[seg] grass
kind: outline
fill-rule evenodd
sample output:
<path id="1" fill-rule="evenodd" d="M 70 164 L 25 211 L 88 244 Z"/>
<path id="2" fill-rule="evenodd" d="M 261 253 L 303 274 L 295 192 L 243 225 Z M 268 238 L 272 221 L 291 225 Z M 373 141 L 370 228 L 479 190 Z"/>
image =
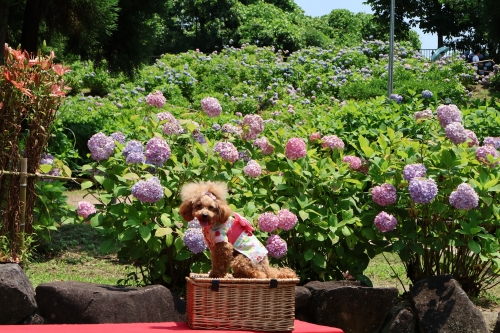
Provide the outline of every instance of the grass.
<path id="1" fill-rule="evenodd" d="M 491 98 L 495 98 L 496 100 L 500 100 L 500 91 L 493 91 L 482 85 L 478 84 L 471 86 L 472 96 L 471 100 L 477 100 L 475 99 L 484 100 L 490 100 Z"/>
<path id="2" fill-rule="evenodd" d="M 71 225 L 64 225 L 60 227 L 58 232 L 53 233 L 52 238 L 50 243 L 43 243 L 38 246 L 33 261 L 25 266 L 26 273 L 35 288 L 42 283 L 57 281 L 74 281 L 89 282 L 101 284 L 116 285 L 120 279 L 124 279 L 128 273 L 134 271 L 133 267 L 119 262 L 116 256 L 116 252 L 103 256 L 98 249 L 102 240 L 102 236 L 88 224 L 73 224 Z"/>

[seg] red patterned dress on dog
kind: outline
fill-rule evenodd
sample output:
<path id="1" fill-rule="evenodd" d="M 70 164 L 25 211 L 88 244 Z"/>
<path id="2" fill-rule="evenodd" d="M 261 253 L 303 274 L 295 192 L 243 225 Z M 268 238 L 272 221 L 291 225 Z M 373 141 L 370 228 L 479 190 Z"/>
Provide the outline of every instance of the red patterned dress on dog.
<path id="1" fill-rule="evenodd" d="M 209 248 L 213 248 L 217 242 L 228 242 L 232 244 L 235 250 L 249 258 L 254 264 L 257 264 L 264 259 L 268 252 L 264 245 L 261 243 L 253 233 L 254 229 L 247 220 L 237 213 L 234 213 L 234 217 L 230 217 L 227 222 L 220 224 L 216 224 L 209 226 L 203 228 L 203 233 L 207 244 Z"/>

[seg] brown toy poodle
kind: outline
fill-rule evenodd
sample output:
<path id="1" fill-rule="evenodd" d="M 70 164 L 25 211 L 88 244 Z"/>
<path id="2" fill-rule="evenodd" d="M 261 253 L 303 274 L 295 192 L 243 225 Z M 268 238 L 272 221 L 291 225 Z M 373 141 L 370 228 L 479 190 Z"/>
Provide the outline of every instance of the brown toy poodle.
<path id="1" fill-rule="evenodd" d="M 179 212 L 186 221 L 190 221 L 196 218 L 202 227 L 206 244 L 210 250 L 212 266 L 209 276 L 213 278 L 224 278 L 231 267 L 235 278 L 297 278 L 295 272 L 289 268 L 278 268 L 270 267 L 266 248 L 253 234 L 253 228 L 248 221 L 238 214 L 233 212 L 226 201 L 227 189 L 225 183 L 215 182 L 197 182 L 187 184 L 182 188 L 181 193 L 182 202 Z"/>

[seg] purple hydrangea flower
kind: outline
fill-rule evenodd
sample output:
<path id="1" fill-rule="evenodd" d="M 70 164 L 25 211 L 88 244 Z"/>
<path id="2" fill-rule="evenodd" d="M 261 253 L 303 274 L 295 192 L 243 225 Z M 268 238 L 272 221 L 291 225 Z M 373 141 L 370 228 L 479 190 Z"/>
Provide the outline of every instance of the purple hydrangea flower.
<path id="1" fill-rule="evenodd" d="M 129 154 L 134 153 L 143 153 L 143 147 L 142 143 L 136 140 L 130 140 L 127 144 L 123 150 L 122 154 L 126 157 L 128 157 Z"/>
<path id="2" fill-rule="evenodd" d="M 153 203 L 158 201 L 162 199 L 164 195 L 164 189 L 160 182 L 160 180 L 156 177 L 151 177 L 145 181 L 141 180 L 136 183 L 132 186 L 132 195 L 140 201 L 147 203 Z"/>
<path id="3" fill-rule="evenodd" d="M 88 147 L 91 153 L 92 158 L 97 161 L 106 160 L 110 157 L 113 152 L 115 147 L 115 143 L 113 139 L 106 136 L 104 133 L 100 132 L 93 135 L 88 141 Z"/>
<path id="4" fill-rule="evenodd" d="M 156 116 L 157 116 L 159 121 L 169 120 L 167 121 L 169 122 L 177 122 L 177 119 L 169 112 L 160 112 L 162 113 L 157 113 Z"/>
<path id="5" fill-rule="evenodd" d="M 43 165 L 52 165 L 54 161 L 54 156 L 50 154 L 43 152 L 41 157 L 40 164 Z"/>
<path id="6" fill-rule="evenodd" d="M 202 228 L 197 218 L 194 218 L 194 219 L 188 222 L 188 228 Z"/>
<path id="7" fill-rule="evenodd" d="M 178 135 L 183 133 L 183 129 L 179 122 L 177 121 L 172 121 L 165 123 L 162 128 L 162 132 L 167 135 Z"/>
<path id="8" fill-rule="evenodd" d="M 403 176 L 405 180 L 410 181 L 414 178 L 417 177 L 425 177 L 426 173 L 427 170 L 423 164 L 409 164 L 404 167 L 403 172 Z"/>
<path id="9" fill-rule="evenodd" d="M 404 98 L 400 95 L 396 94 L 391 94 L 390 99 L 395 101 L 397 104 L 401 104 L 403 99 Z"/>
<path id="10" fill-rule="evenodd" d="M 278 227 L 283 230 L 291 230 L 296 224 L 298 220 L 297 216 L 288 210 L 286 209 L 282 209 L 278 212 L 277 216 L 279 221 Z"/>
<path id="11" fill-rule="evenodd" d="M 273 234 L 267 239 L 266 244 L 266 248 L 268 251 L 270 256 L 274 257 L 275 258 L 281 258 L 287 251 L 287 246 L 286 242 L 277 235 Z"/>
<path id="12" fill-rule="evenodd" d="M 167 142 L 163 139 L 158 137 L 152 137 L 146 145 L 146 150 L 145 154 L 146 158 L 146 163 L 152 164 L 157 166 L 161 166 L 164 163 L 169 159 L 171 155 L 171 151 L 169 146 Z"/>
<path id="13" fill-rule="evenodd" d="M 382 232 L 386 232 L 394 230 L 397 224 L 397 219 L 393 216 L 383 211 L 377 215 L 374 220 L 374 223 L 377 228 Z"/>
<path id="14" fill-rule="evenodd" d="M 151 93 L 146 96 L 146 103 L 151 106 L 154 106 L 160 109 L 161 108 L 166 104 L 166 98 L 164 97 L 162 92 L 157 90 L 155 93 Z"/>
<path id="15" fill-rule="evenodd" d="M 479 146 L 479 142 L 477 137 L 475 133 L 473 131 L 469 130 L 466 129 L 465 131 L 467 138 L 468 146 L 471 147 L 475 146 Z"/>
<path id="16" fill-rule="evenodd" d="M 243 133 L 242 138 L 247 141 L 256 139 L 260 133 L 264 131 L 263 119 L 258 115 L 245 115 L 244 119 L 243 120 Z"/>
<path id="17" fill-rule="evenodd" d="M 184 234 L 183 239 L 184 244 L 188 247 L 190 251 L 196 254 L 205 251 L 207 248 L 202 230 L 201 228 L 188 228 Z"/>
<path id="18" fill-rule="evenodd" d="M 490 155 L 495 159 L 499 157 L 499 154 L 495 147 L 491 145 L 486 145 L 477 148 L 475 153 L 477 160 L 479 160 L 483 165 L 490 166 L 498 165 L 499 162 L 494 163 L 490 163 L 487 156 Z"/>
<path id="19" fill-rule="evenodd" d="M 143 153 L 141 152 L 130 152 L 126 157 L 126 163 L 133 164 L 143 163 L 145 161 L 145 157 Z"/>
<path id="20" fill-rule="evenodd" d="M 455 122 L 450 122 L 445 128 L 446 135 L 453 143 L 457 145 L 463 143 L 467 141 L 467 135 L 465 131 L 465 129 L 461 123 Z"/>
<path id="21" fill-rule="evenodd" d="M 483 141 L 483 145 L 490 145 L 494 147 L 496 149 L 500 149 L 500 137 L 485 137 Z"/>
<path id="22" fill-rule="evenodd" d="M 262 231 L 269 232 L 274 232 L 277 228 L 279 224 L 279 220 L 277 216 L 274 214 L 270 212 L 266 212 L 262 214 L 261 214 L 258 219 L 259 227 Z"/>
<path id="23" fill-rule="evenodd" d="M 428 109 L 421 111 L 419 111 L 415 112 L 414 115 L 415 120 L 424 119 L 431 119 L 433 116 L 432 110 Z"/>
<path id="24" fill-rule="evenodd" d="M 418 178 L 413 178 L 410 182 L 409 189 L 410 197 L 415 203 L 424 204 L 430 203 L 435 197 L 438 191 L 437 185 L 433 179 L 429 179 L 417 177 Z"/>
<path id="25" fill-rule="evenodd" d="M 379 186 L 375 186 L 372 191 L 372 200 L 376 203 L 381 206 L 386 206 L 392 204 L 394 204 L 397 200 L 397 194 L 396 189 L 393 185 L 385 183 Z"/>
<path id="26" fill-rule="evenodd" d="M 214 152 L 217 152 L 221 158 L 232 163 L 236 162 L 238 160 L 239 156 L 238 152 L 235 146 L 230 142 L 219 142 L 215 145 L 214 150 Z"/>
<path id="27" fill-rule="evenodd" d="M 213 128 L 216 132 L 217 131 L 221 130 L 221 126 L 218 124 L 216 123 L 212 125 L 212 130 Z"/>
<path id="28" fill-rule="evenodd" d="M 201 104 L 202 108 L 209 117 L 216 117 L 220 115 L 222 111 L 222 108 L 219 102 L 216 98 L 211 97 L 207 97 L 201 100 Z"/>
<path id="29" fill-rule="evenodd" d="M 243 170 L 245 174 L 249 176 L 249 177 L 256 178 L 260 176 L 261 172 L 262 171 L 260 166 L 259 163 L 254 160 L 250 160 L 244 168 Z"/>
<path id="30" fill-rule="evenodd" d="M 470 185 L 466 183 L 463 183 L 458 186 L 457 190 L 453 191 L 450 196 L 449 201 L 452 206 L 458 209 L 462 209 L 469 210 L 474 208 L 478 206 L 479 200 L 479 196 Z"/>
<path id="31" fill-rule="evenodd" d="M 222 132 L 225 133 L 229 133 L 234 134 L 237 136 L 241 136 L 242 134 L 242 129 L 231 124 L 227 123 L 222 126 Z"/>
<path id="32" fill-rule="evenodd" d="M 332 150 L 336 148 L 340 150 L 343 150 L 345 146 L 343 141 L 335 135 L 327 135 L 329 136 L 325 136 L 321 139 L 322 141 L 322 147 L 324 148 L 328 148 L 332 149 Z"/>
<path id="33" fill-rule="evenodd" d="M 306 145 L 303 139 L 301 138 L 292 138 L 290 139 L 289 139 L 286 145 L 285 153 L 287 158 L 294 160 L 300 158 L 305 157 L 307 152 L 306 149 Z"/>
<path id="34" fill-rule="evenodd" d="M 349 167 L 354 170 L 358 170 L 361 166 L 362 163 L 360 157 L 348 155 L 343 157 L 342 161 L 349 164 Z"/>
<path id="35" fill-rule="evenodd" d="M 110 135 L 110 136 L 112 139 L 122 144 L 124 144 L 126 140 L 126 139 L 125 135 L 121 132 L 115 132 Z"/>
<path id="36" fill-rule="evenodd" d="M 461 112 L 456 105 L 452 104 L 448 104 L 450 105 L 440 105 L 437 109 L 436 111 L 438 120 L 439 120 L 441 126 L 444 128 L 449 124 L 453 122 L 457 122 L 461 123 L 462 121 L 462 116 Z"/>
<path id="37" fill-rule="evenodd" d="M 92 203 L 85 201 L 82 201 L 78 202 L 78 207 L 77 212 L 79 217 L 80 216 L 84 218 L 86 218 L 90 215 L 96 213 L 96 209 L 94 205 Z"/>

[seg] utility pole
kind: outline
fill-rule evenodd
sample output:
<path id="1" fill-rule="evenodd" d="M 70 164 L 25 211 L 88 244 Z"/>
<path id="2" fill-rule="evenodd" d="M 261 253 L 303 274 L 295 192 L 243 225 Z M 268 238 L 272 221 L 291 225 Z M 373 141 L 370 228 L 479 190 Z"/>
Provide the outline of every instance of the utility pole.
<path id="1" fill-rule="evenodd" d="M 394 63 L 393 65 L 394 51 L 394 24 L 395 0 L 391 0 L 390 24 L 390 41 L 389 45 L 390 49 L 389 54 L 389 60 L 388 87 L 388 97 L 389 99 L 391 95 L 393 90 L 393 69 Z"/>

